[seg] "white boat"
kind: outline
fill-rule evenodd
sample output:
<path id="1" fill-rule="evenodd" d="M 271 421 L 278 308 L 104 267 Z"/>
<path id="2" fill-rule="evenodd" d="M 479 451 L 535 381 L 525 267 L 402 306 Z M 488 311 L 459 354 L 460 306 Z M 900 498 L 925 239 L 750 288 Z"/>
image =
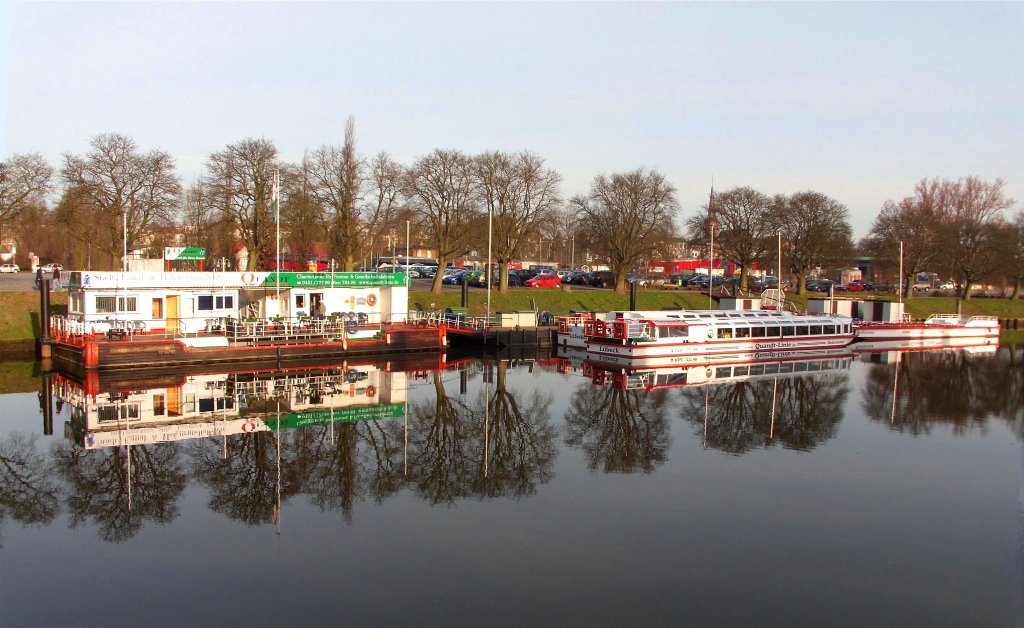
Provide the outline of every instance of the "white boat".
<path id="1" fill-rule="evenodd" d="M 795 376 L 819 373 L 834 373 L 846 371 L 852 362 L 853 354 L 849 349 L 835 349 L 823 351 L 788 352 L 788 355 L 752 357 L 740 360 L 725 360 L 697 366 L 679 365 L 651 367 L 641 369 L 627 368 L 615 369 L 590 364 L 589 372 L 594 385 L 606 385 L 621 389 L 638 389 L 649 390 L 663 388 L 688 387 Z"/>
<path id="2" fill-rule="evenodd" d="M 858 340 L 869 341 L 911 340 L 928 339 L 969 339 L 998 338 L 1000 329 L 998 319 L 993 316 L 974 316 L 963 318 L 954 314 L 939 314 L 931 316 L 923 322 L 862 322 L 854 325 L 855 335 Z"/>
<path id="3" fill-rule="evenodd" d="M 775 352 L 818 350 L 844 347 L 853 341 L 852 319 L 844 316 L 822 315 L 801 315 L 785 312 L 761 311 L 683 310 L 672 312 L 658 312 L 653 316 L 624 317 L 611 320 L 592 320 L 584 323 L 584 340 L 591 360 L 607 363 L 628 363 L 632 366 L 662 366 L 668 364 L 697 364 L 709 359 L 729 359 Z"/>

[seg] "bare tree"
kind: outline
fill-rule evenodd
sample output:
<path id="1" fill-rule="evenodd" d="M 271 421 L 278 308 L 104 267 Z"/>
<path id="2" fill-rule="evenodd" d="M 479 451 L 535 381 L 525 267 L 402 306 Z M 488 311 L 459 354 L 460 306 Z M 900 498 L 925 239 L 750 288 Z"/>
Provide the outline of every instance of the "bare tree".
<path id="1" fill-rule="evenodd" d="M 773 201 L 770 197 L 749 187 L 738 187 L 714 196 L 712 201 L 688 221 L 689 238 L 695 242 L 708 240 L 712 221 L 717 225 L 718 231 L 715 237 L 716 256 L 730 260 L 741 268 L 740 288 L 746 290 L 749 272 L 754 262 L 765 259 L 772 247 L 777 228 L 774 220 Z"/>
<path id="2" fill-rule="evenodd" d="M 403 178 L 403 191 L 414 209 L 421 217 L 426 230 L 438 252 L 438 266 L 443 269 L 449 259 L 466 250 L 468 233 L 479 212 L 479 203 L 473 173 L 473 160 L 458 150 L 437 149 L 428 155 L 418 158 Z M 432 289 L 433 294 L 440 294 L 443 273 L 439 272 L 434 277 Z"/>
<path id="3" fill-rule="evenodd" d="M 249 138 L 227 146 L 223 151 L 211 154 L 207 162 L 208 173 L 205 182 L 217 201 L 217 205 L 224 218 L 234 226 L 237 236 L 249 252 L 245 270 L 255 270 L 264 254 L 274 243 L 275 218 L 272 203 L 272 187 L 274 171 L 280 168 L 277 149 L 270 140 Z"/>
<path id="4" fill-rule="evenodd" d="M 346 123 L 344 144 L 340 147 L 323 145 L 304 160 L 304 173 L 309 183 L 310 189 L 323 211 L 322 218 L 325 229 L 330 238 L 332 251 L 342 262 L 346 271 L 352 271 L 359 247 L 361 228 L 358 211 L 366 177 L 366 164 L 356 155 L 354 128 L 354 120 L 350 117 Z"/>
<path id="5" fill-rule="evenodd" d="M 514 155 L 496 151 L 482 154 L 475 158 L 475 172 L 481 200 L 493 219 L 493 256 L 500 266 L 500 292 L 508 292 L 507 268 L 509 263 L 518 256 L 527 240 L 536 235 L 541 225 L 552 217 L 553 212 L 560 205 L 559 191 L 560 177 L 555 171 L 544 168 L 544 159 L 526 151 Z"/>
<path id="6" fill-rule="evenodd" d="M 945 218 L 942 222 L 941 235 L 939 240 L 948 271 L 960 281 L 962 298 L 970 299 L 972 284 L 989 274 L 1002 260 L 1004 252 L 1000 250 L 1000 230 L 1005 223 L 1004 212 L 1014 206 L 1015 201 L 1004 194 L 1005 183 L 1001 178 L 990 183 L 973 176 L 954 181 L 944 180 L 939 184 Z"/>
<path id="7" fill-rule="evenodd" d="M 1011 300 L 1020 300 L 1021 284 L 1024 279 L 1024 210 L 1018 210 L 1015 215 L 1013 221 L 1008 228 L 1009 261 L 1010 267 L 1008 273 L 1014 284 L 1013 292 L 1011 296 Z"/>
<path id="8" fill-rule="evenodd" d="M 676 233 L 673 219 L 678 207 L 674 187 L 658 172 L 639 169 L 624 174 L 598 175 L 593 182 L 588 197 L 575 197 L 570 203 L 585 219 L 586 228 L 593 236 L 595 243 L 606 257 L 616 277 L 616 292 L 625 292 L 625 273 L 640 260 L 666 246 Z"/>
<path id="9" fill-rule="evenodd" d="M 800 295 L 807 294 L 806 279 L 807 271 L 819 264 L 825 264 L 846 258 L 852 249 L 852 230 L 848 221 L 848 211 L 844 205 L 818 192 L 807 191 L 794 194 L 788 197 L 782 196 L 776 197 L 777 220 L 781 227 L 786 245 L 785 259 L 789 262 L 791 269 L 797 276 Z"/>
<path id="10" fill-rule="evenodd" d="M 294 171 L 290 168 L 286 169 L 286 174 L 281 177 L 283 202 L 281 209 L 282 224 L 287 226 L 287 241 L 292 255 L 304 260 L 313 254 L 315 243 L 324 240 L 326 233 L 326 226 L 323 220 L 324 208 L 310 186 L 310 162 L 308 155 Z"/>
<path id="11" fill-rule="evenodd" d="M 4 241 L 4 232 L 8 222 L 16 218 L 29 206 L 42 206 L 45 202 L 45 195 L 50 191 L 53 174 L 53 168 L 37 153 L 13 155 L 4 162 L 0 162 L 0 242 Z"/>
<path id="12" fill-rule="evenodd" d="M 940 235 L 941 203 L 939 191 L 934 183 L 923 180 L 915 188 L 915 194 L 896 202 L 889 200 L 883 206 L 861 248 L 888 265 L 898 268 L 900 243 L 903 242 L 903 276 L 899 278 L 900 283 L 906 285 L 906 297 L 911 298 L 913 294 L 913 279 L 917 273 L 931 270 L 939 255 L 938 243 Z"/>
<path id="13" fill-rule="evenodd" d="M 91 142 L 92 150 L 84 156 L 65 154 L 61 175 L 65 188 L 65 196 L 72 196 L 75 202 L 72 206 L 81 213 L 65 217 L 72 221 L 67 227 L 75 228 L 85 220 L 93 220 L 107 235 L 97 244 L 111 255 L 112 265 L 120 254 L 122 245 L 129 249 L 148 244 L 158 227 L 175 224 L 181 185 L 175 170 L 174 160 L 168 153 L 157 150 L 141 153 L 132 139 L 124 135 L 108 133 L 96 136 Z M 127 216 L 126 234 L 122 233 L 122 214 Z"/>

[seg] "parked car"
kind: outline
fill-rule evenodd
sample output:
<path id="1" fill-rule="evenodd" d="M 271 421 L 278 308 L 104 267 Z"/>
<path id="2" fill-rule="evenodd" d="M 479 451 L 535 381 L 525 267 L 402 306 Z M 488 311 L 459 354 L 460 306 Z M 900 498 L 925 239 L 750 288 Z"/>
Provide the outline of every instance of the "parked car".
<path id="1" fill-rule="evenodd" d="M 562 283 L 560 278 L 556 274 L 550 273 L 542 273 L 524 282 L 524 286 L 533 288 L 536 287 L 557 287 Z"/>
<path id="2" fill-rule="evenodd" d="M 19 273 L 21 269 L 16 264 L 10 263 L 0 265 L 0 273 Z"/>
<path id="3" fill-rule="evenodd" d="M 954 282 L 950 281 L 942 284 L 938 286 L 939 289 L 944 290 L 957 290 L 957 286 Z"/>
<path id="4" fill-rule="evenodd" d="M 613 287 L 615 284 L 614 274 L 610 271 L 598 271 L 591 273 L 589 280 L 591 286 L 602 288 L 607 287 Z"/>
<path id="5" fill-rule="evenodd" d="M 448 273 L 447 273 L 442 280 L 442 284 L 454 285 L 458 285 L 462 283 L 462 277 L 471 271 L 465 269 L 461 269 Z"/>
<path id="6" fill-rule="evenodd" d="M 541 271 L 533 269 L 518 269 L 513 271 L 512 271 L 520 277 L 524 282 L 538 275 Z"/>
<path id="7" fill-rule="evenodd" d="M 468 282 L 470 286 L 479 287 L 487 287 L 486 272 L 478 270 L 474 270 L 464 274 L 464 279 Z"/>
<path id="8" fill-rule="evenodd" d="M 590 285 L 590 281 L 592 277 L 592 273 L 583 271 L 579 271 L 579 272 L 571 277 L 568 283 L 575 285 Z"/>
<path id="9" fill-rule="evenodd" d="M 41 267 L 44 273 L 52 273 L 54 270 L 63 271 L 63 267 L 61 264 L 53 262 L 54 263 L 49 263 L 45 264 Z"/>
<path id="10" fill-rule="evenodd" d="M 678 286 L 686 286 L 690 280 L 695 276 L 691 273 L 676 273 L 668 275 L 667 283 Z"/>

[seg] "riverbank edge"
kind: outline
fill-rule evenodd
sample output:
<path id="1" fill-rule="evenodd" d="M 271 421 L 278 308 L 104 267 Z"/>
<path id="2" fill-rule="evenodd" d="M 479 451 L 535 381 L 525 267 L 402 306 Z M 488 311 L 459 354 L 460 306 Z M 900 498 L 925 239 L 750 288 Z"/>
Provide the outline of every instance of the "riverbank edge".
<path id="1" fill-rule="evenodd" d="M 629 309 L 629 295 L 606 290 L 572 290 L 513 288 L 506 294 L 492 291 L 491 312 L 534 309 L 551 312 L 556 315 L 566 315 L 574 311 L 607 311 Z M 39 296 L 36 291 L 0 293 L 0 360 L 18 359 L 18 355 L 33 354 L 40 333 L 39 318 Z M 638 291 L 637 309 L 646 310 L 677 309 L 708 309 L 708 295 L 696 291 L 652 288 Z M 1024 330 L 1024 301 L 989 298 L 977 298 L 962 302 L 961 308 L 963 315 L 990 315 L 998 318 L 1020 321 L 1016 328 Z M 917 297 L 905 302 L 906 311 L 916 319 L 924 319 L 932 314 L 957 312 L 957 299 L 950 297 Z M 443 310 L 461 305 L 461 294 L 454 290 L 435 295 L 426 290 L 411 290 L 410 307 L 417 310 Z M 474 289 L 469 292 L 469 309 L 471 314 L 482 315 L 487 312 L 487 294 L 485 290 Z M 53 314 L 66 313 L 66 293 L 54 293 L 52 297 Z M 806 308 L 807 297 L 786 295 L 799 309 Z M 873 300 L 888 301 L 896 300 L 894 295 L 875 296 Z M 820 294 L 809 298 L 821 298 Z"/>

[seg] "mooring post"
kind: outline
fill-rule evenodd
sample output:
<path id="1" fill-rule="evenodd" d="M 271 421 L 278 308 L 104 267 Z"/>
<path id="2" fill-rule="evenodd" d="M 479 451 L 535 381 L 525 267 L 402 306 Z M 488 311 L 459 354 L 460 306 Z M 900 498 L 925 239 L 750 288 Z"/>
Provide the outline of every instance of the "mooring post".
<path id="1" fill-rule="evenodd" d="M 53 401 L 52 397 L 53 383 L 53 373 L 45 373 L 41 380 L 42 389 L 40 393 L 40 403 L 43 416 L 43 434 L 48 436 L 53 434 Z"/>
<path id="2" fill-rule="evenodd" d="M 462 286 L 461 293 L 461 306 L 465 308 L 469 306 L 469 286 L 468 281 L 463 275 L 461 286 Z"/>
<path id="3" fill-rule="evenodd" d="M 50 295 L 50 289 L 51 281 L 47 278 L 43 278 L 40 284 L 40 338 L 47 341 L 50 337 L 50 322 L 49 317 Z"/>
<path id="4" fill-rule="evenodd" d="M 637 309 L 636 305 L 637 297 L 637 282 L 630 282 L 629 310 L 633 311 Z"/>

